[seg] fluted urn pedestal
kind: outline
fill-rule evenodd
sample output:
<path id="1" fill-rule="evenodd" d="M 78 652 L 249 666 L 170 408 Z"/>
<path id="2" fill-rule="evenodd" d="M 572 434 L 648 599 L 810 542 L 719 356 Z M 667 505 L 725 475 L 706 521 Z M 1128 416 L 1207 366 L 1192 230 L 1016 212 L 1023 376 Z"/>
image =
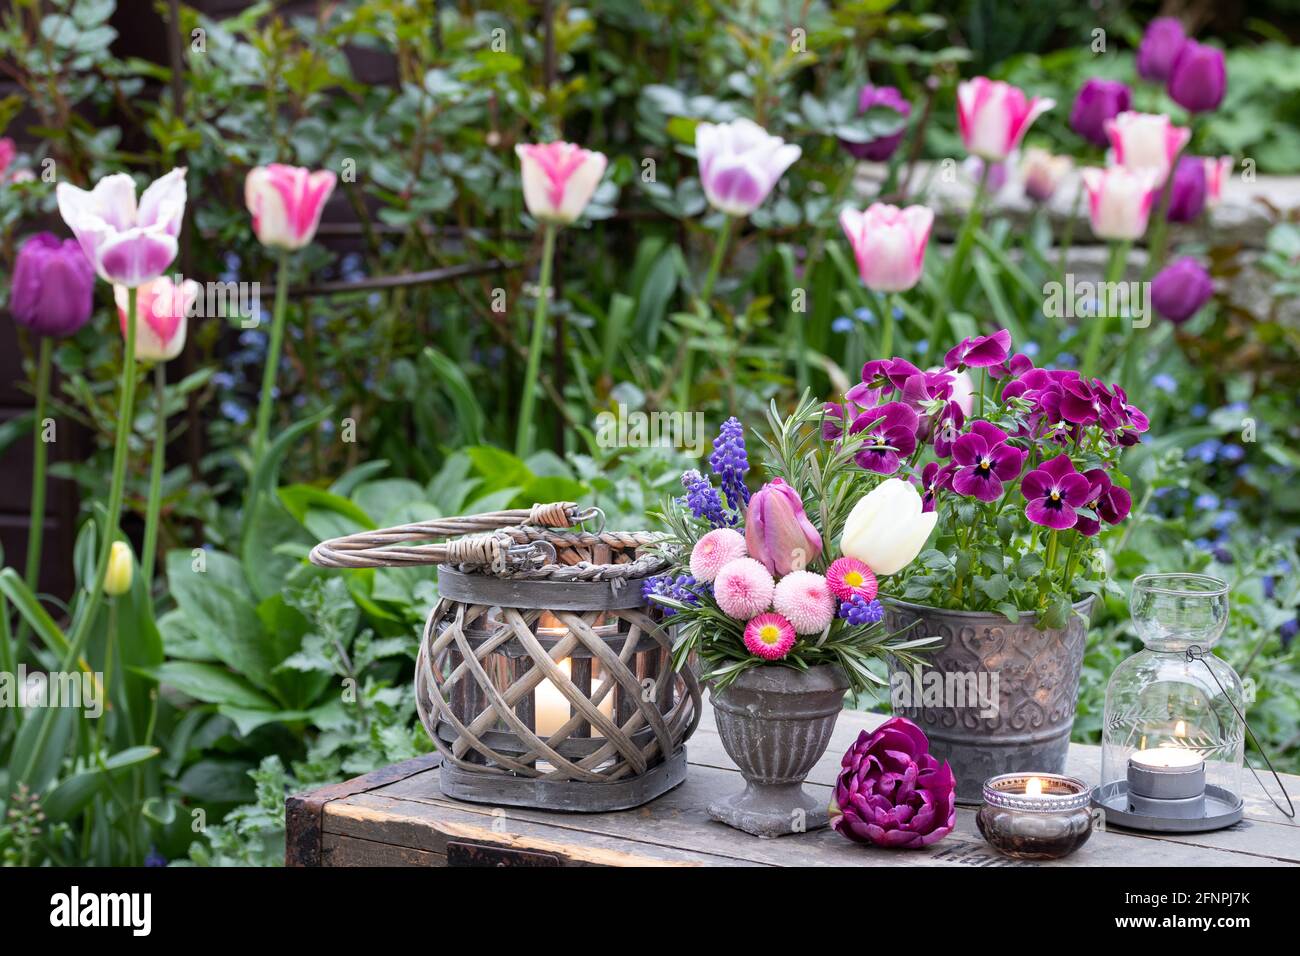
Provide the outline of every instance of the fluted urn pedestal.
<path id="1" fill-rule="evenodd" d="M 737 765 L 747 785 L 743 791 L 715 802 L 708 809 L 711 818 L 751 834 L 769 838 L 816 829 L 828 825 L 827 804 L 803 790 L 804 780 L 828 746 L 849 683 L 840 668 L 832 665 L 816 666 L 804 672 L 774 664 L 749 669 L 720 692 L 709 686 L 718 732 L 726 752 Z"/>

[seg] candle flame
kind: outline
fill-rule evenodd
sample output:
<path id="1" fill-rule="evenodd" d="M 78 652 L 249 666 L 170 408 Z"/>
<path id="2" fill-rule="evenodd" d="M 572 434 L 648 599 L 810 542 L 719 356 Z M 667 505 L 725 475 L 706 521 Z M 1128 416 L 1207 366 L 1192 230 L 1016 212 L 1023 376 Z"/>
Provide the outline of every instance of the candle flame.
<path id="1" fill-rule="evenodd" d="M 1026 796 L 1041 796 L 1043 788 L 1042 781 L 1037 776 L 1029 778 L 1026 784 L 1025 792 Z"/>
<path id="2" fill-rule="evenodd" d="M 1181 738 L 1187 736 L 1186 723 L 1184 720 L 1178 720 L 1175 725 L 1174 732 L 1174 736 Z"/>

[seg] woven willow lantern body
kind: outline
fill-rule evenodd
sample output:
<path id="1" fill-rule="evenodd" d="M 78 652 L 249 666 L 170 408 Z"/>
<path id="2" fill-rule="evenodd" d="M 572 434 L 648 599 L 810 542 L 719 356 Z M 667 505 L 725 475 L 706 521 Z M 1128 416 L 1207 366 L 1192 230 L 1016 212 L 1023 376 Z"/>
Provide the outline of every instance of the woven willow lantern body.
<path id="1" fill-rule="evenodd" d="M 640 591 L 643 579 L 664 569 L 666 561 L 643 550 L 659 538 L 654 534 L 559 529 L 591 515 L 568 503 L 411 525 L 327 541 L 312 552 L 315 563 L 338 568 L 438 563 L 440 599 L 427 618 L 416 668 L 417 708 L 422 722 L 444 757 L 439 783 L 446 796 L 475 802 L 578 811 L 608 811 L 641 805 L 683 781 L 687 767 L 684 743 L 699 722 L 701 690 L 692 670 L 672 671 L 670 638 L 657 611 L 646 607 Z M 409 546 L 399 543 L 467 533 L 442 545 Z"/>

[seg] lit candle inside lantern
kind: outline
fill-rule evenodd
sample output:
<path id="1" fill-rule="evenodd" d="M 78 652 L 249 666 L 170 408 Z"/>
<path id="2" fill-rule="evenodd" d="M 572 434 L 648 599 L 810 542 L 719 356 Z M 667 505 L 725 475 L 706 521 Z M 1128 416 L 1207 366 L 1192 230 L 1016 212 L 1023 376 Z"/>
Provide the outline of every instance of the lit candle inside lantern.
<path id="1" fill-rule="evenodd" d="M 1129 757 L 1127 778 L 1129 812 L 1160 818 L 1194 819 L 1204 814 L 1205 774 L 1205 760 L 1201 753 L 1186 746 L 1187 726 L 1184 720 L 1175 722 L 1172 737 L 1153 748 L 1148 748 L 1146 737 L 1141 738 L 1141 747 Z"/>
<path id="2" fill-rule="evenodd" d="M 535 731 L 541 738 L 549 737 L 558 731 L 573 715 L 568 698 L 548 679 L 544 679 L 534 690 Z M 613 692 L 606 694 L 597 707 L 598 711 L 606 717 L 612 719 L 613 707 Z M 557 667 L 566 678 L 571 678 L 571 659 L 565 658 L 557 663 Z M 591 737 L 604 737 L 594 727 Z M 599 686 L 597 680 L 593 678 L 593 687 Z"/>
<path id="3" fill-rule="evenodd" d="M 1025 794 L 1028 796 L 1042 796 L 1042 782 L 1040 778 L 1033 776 L 1027 782 L 1025 788 Z"/>

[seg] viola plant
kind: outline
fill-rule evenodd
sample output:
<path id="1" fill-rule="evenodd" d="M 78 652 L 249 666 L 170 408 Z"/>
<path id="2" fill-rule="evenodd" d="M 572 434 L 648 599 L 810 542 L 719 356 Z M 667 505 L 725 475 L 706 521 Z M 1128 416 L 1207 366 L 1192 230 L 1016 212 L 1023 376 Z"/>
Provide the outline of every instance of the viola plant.
<path id="1" fill-rule="evenodd" d="M 1121 452 L 1148 431 L 1148 418 L 1129 401 L 1123 389 L 1072 370 L 1037 369 L 1025 354 L 1013 353 L 1010 333 L 1004 331 L 965 340 L 947 353 L 944 369 L 925 373 L 899 358 L 868 363 L 843 405 L 828 405 L 824 434 L 837 451 L 850 436 L 867 436 L 854 447 L 853 460 L 867 472 L 903 476 L 897 486 L 920 485 L 919 510 L 938 516 L 936 541 L 911 566 L 879 551 L 893 541 L 906 542 L 907 497 L 882 485 L 874 494 L 893 494 L 898 500 L 883 500 L 860 532 L 851 514 L 841 547 L 866 559 L 877 574 L 901 572 L 889 587 L 891 595 L 935 607 L 1004 613 L 1014 623 L 1024 611 L 1035 611 L 1039 627 L 1063 627 L 1075 601 L 1104 587 L 1105 556 L 1098 543 L 1103 528 L 1124 522 L 1131 508 L 1128 479 L 1119 469 Z M 980 383 L 972 403 L 964 408 L 951 387 L 957 375 L 977 369 Z"/>
<path id="2" fill-rule="evenodd" d="M 644 583 L 644 596 L 661 607 L 677 628 L 673 662 L 680 668 L 693 653 L 703 662 L 703 676 L 721 690 L 750 667 L 772 665 L 804 670 L 822 664 L 839 664 L 856 693 L 886 683 L 869 665 L 886 654 L 909 663 L 933 638 L 909 639 L 904 631 L 890 633 L 883 625 L 878 578 L 898 572 L 916 556 L 935 525 L 937 514 L 923 514 L 920 496 L 903 482 L 881 482 L 854 462 L 867 438 L 857 434 L 832 446 L 821 439 L 826 412 L 807 395 L 786 418 L 772 404 L 767 415 L 770 436 L 764 436 L 766 483 L 751 496 L 742 480 L 750 468 L 741 425 L 734 417 L 723 425 L 710 460 L 712 479 L 690 470 L 682 478 L 687 494 L 670 500 L 662 518 L 672 531 L 666 549 L 678 566 Z"/>

